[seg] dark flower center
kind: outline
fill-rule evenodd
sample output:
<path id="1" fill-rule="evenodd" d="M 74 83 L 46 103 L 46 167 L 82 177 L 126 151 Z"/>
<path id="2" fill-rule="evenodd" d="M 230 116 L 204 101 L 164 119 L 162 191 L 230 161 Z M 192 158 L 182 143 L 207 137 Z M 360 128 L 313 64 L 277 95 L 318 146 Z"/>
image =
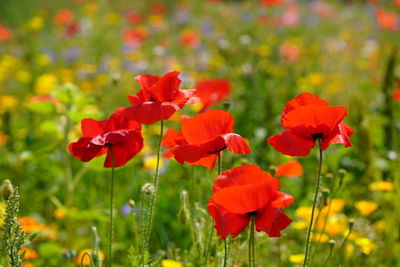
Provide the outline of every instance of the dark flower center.
<path id="1" fill-rule="evenodd" d="M 257 216 L 258 212 L 259 211 L 251 211 L 253 212 L 248 212 L 247 215 L 251 217 L 256 216 Z"/>
<path id="2" fill-rule="evenodd" d="M 323 135 L 322 133 L 317 133 L 310 135 L 312 136 L 314 140 L 321 139 L 322 139 Z"/>

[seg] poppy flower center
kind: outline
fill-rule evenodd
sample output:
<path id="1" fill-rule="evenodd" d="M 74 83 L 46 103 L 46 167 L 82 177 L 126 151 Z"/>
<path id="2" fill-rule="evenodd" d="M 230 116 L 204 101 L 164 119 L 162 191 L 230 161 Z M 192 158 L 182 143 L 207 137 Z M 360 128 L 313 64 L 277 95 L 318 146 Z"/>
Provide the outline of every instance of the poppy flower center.
<path id="1" fill-rule="evenodd" d="M 249 212 L 246 214 L 250 217 L 257 216 L 258 212 L 259 211 L 251 211 L 253 212 Z"/>
<path id="2" fill-rule="evenodd" d="M 310 135 L 312 136 L 314 140 L 321 139 L 322 139 L 323 135 L 322 133 L 317 133 Z"/>

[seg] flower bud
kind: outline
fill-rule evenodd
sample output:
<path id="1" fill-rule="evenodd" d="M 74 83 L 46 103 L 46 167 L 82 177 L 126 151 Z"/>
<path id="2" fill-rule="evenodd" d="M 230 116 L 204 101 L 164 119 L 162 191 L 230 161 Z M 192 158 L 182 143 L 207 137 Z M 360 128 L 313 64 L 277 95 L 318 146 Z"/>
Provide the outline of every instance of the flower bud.
<path id="1" fill-rule="evenodd" d="M 2 185 L 0 187 L 0 193 L 5 200 L 9 200 L 8 199 L 13 191 L 13 187 L 11 181 L 7 179 L 5 180 L 4 180 Z"/>
<path id="2" fill-rule="evenodd" d="M 141 189 L 142 192 L 147 195 L 153 195 L 155 191 L 154 185 L 150 183 L 147 183 L 143 185 Z"/>
<path id="3" fill-rule="evenodd" d="M 227 111 L 227 109 L 228 111 L 231 105 L 230 101 L 227 99 L 226 98 L 223 102 L 223 110 Z"/>
<path id="4" fill-rule="evenodd" d="M 329 242 L 328 241 L 331 250 L 335 247 L 336 241 L 332 239 L 330 239 Z"/>
<path id="5" fill-rule="evenodd" d="M 135 201 L 131 199 L 129 201 L 128 199 L 128 204 L 131 208 L 133 211 L 135 207 Z"/>

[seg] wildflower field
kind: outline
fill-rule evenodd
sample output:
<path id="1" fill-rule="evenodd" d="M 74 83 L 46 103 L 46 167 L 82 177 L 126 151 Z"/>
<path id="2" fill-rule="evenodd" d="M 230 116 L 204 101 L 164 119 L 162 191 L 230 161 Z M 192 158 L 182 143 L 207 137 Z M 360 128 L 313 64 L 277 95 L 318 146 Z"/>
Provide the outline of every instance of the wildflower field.
<path id="1" fill-rule="evenodd" d="M 144 266 L 181 267 L 222 266 L 345 266 L 400 267 L 400 4 L 400 0 L 163 0 L 130 1 L 122 0 L 0 0 L 0 267 Z"/>

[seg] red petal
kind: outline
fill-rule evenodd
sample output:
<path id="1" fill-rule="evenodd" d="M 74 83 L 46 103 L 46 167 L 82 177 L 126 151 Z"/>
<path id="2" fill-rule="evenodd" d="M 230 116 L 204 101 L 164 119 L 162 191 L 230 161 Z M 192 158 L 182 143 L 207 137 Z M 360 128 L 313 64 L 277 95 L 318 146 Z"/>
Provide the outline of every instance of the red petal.
<path id="1" fill-rule="evenodd" d="M 167 73 L 162 77 L 148 89 L 148 91 L 155 100 L 160 102 L 169 101 L 173 101 L 176 97 L 177 92 L 181 82 L 182 81 L 178 78 L 179 72 L 175 71 Z"/>
<path id="2" fill-rule="evenodd" d="M 339 125 L 339 134 L 334 137 L 330 142 L 332 144 L 344 144 L 345 148 L 346 147 L 352 146 L 351 139 L 350 141 L 350 137 L 354 132 L 354 130 L 344 122 L 341 122 Z"/>
<path id="3" fill-rule="evenodd" d="M 291 161 L 278 166 L 278 167 L 274 176 L 277 177 L 297 177 L 303 174 L 303 170 L 302 166 L 299 162 L 295 161 Z"/>
<path id="4" fill-rule="evenodd" d="M 277 237 L 281 236 L 280 231 L 281 231 L 287 227 L 292 221 L 289 217 L 288 217 L 279 209 L 278 209 L 271 206 L 267 208 L 261 213 L 256 217 L 255 226 L 256 224 L 256 230 L 265 232 L 271 237 Z"/>
<path id="5" fill-rule="evenodd" d="M 215 229 L 217 230 L 217 234 L 224 240 L 227 236 L 231 235 L 234 237 L 243 231 L 247 226 L 249 222 L 249 217 L 247 216 L 239 215 L 228 212 L 227 210 L 210 200 L 207 206 L 209 213 L 215 222 Z"/>
<path id="6" fill-rule="evenodd" d="M 247 154 L 251 153 L 251 150 L 247 143 L 240 135 L 232 133 L 230 133 L 228 134 L 222 135 L 225 141 L 227 149 L 236 154 Z"/>
<path id="7" fill-rule="evenodd" d="M 81 122 L 81 127 L 82 133 L 84 137 L 94 137 L 103 133 L 106 131 L 104 128 L 106 121 L 98 121 L 93 119 L 87 118 L 89 119 L 83 119 Z"/>
<path id="8" fill-rule="evenodd" d="M 273 148 L 282 153 L 286 155 L 295 156 L 307 156 L 314 145 L 315 141 L 311 139 L 307 139 L 293 134 L 287 131 L 281 133 L 268 138 L 267 141 Z"/>
<path id="9" fill-rule="evenodd" d="M 230 92 L 230 84 L 227 80 L 223 79 L 217 79 L 213 80 L 207 80 L 201 81 L 196 84 L 197 94 L 201 100 L 203 106 L 200 113 L 206 110 L 215 103 L 223 100 L 227 98 Z"/>
<path id="10" fill-rule="evenodd" d="M 307 92 L 299 95 L 287 103 L 282 112 L 282 116 L 283 116 L 293 110 L 298 108 L 302 106 L 313 104 L 318 105 L 328 106 L 328 105 L 327 101 L 321 99 L 316 95 Z"/>
<path id="11" fill-rule="evenodd" d="M 293 196 L 281 192 L 277 192 L 277 198 L 273 201 L 272 202 L 272 206 L 276 208 L 286 209 L 284 208 L 286 208 L 293 203 L 295 199 L 294 198 Z"/>
<path id="12" fill-rule="evenodd" d="M 143 141 L 142 136 L 136 132 L 132 132 L 121 141 L 117 143 L 111 145 L 112 150 L 114 159 L 114 167 L 119 167 L 124 165 L 133 157 L 143 148 Z M 111 154 L 112 153 L 108 152 L 104 165 L 104 167 L 108 168 L 112 167 Z"/>
<path id="13" fill-rule="evenodd" d="M 261 182 L 259 183 L 248 184 L 244 185 L 227 187 L 221 190 L 217 191 L 211 199 L 217 204 L 223 207 L 232 213 L 237 214 L 242 214 L 242 215 L 261 210 L 264 207 L 271 201 L 270 187 L 269 183 L 265 182 Z"/>
<path id="14" fill-rule="evenodd" d="M 160 78 L 160 77 L 152 75 L 146 74 L 142 74 L 135 77 L 135 80 L 140 84 L 141 88 L 146 90 L 152 87 Z"/>
<path id="15" fill-rule="evenodd" d="M 300 107 L 286 114 L 282 119 L 282 124 L 285 129 L 297 135 L 302 137 L 311 139 L 313 134 L 322 134 L 324 138 L 330 135 L 337 130 L 339 124 L 347 114 L 346 108 L 342 107 L 331 107 L 313 104 Z"/>
<path id="16" fill-rule="evenodd" d="M 188 162 L 188 164 L 196 166 L 203 166 L 208 168 L 211 170 L 213 169 L 218 157 L 217 154 L 206 154 L 206 155 L 199 159 L 199 160 L 192 162 Z"/>
<path id="17" fill-rule="evenodd" d="M 224 188 L 234 186 L 250 184 L 270 181 L 273 185 L 272 187 L 278 191 L 279 183 L 277 179 L 272 179 L 272 177 L 268 172 L 262 171 L 258 165 L 254 164 L 247 164 L 240 166 L 236 167 L 223 172 L 217 177 L 213 184 L 213 194 Z"/>
<path id="18" fill-rule="evenodd" d="M 178 140 L 184 140 L 181 132 L 173 129 L 167 129 L 167 130 L 162 140 L 161 144 L 163 147 L 170 148 L 175 146 L 176 145 L 177 145 Z"/>
<path id="19" fill-rule="evenodd" d="M 220 110 L 214 110 L 203 113 L 192 118 L 186 120 L 182 122 L 182 132 L 185 138 L 189 143 L 196 144 L 201 144 L 213 140 L 219 136 L 225 134 L 233 132 L 233 128 L 234 120 L 231 114 L 227 112 Z"/>
<path id="20" fill-rule="evenodd" d="M 129 119 L 134 120 L 140 123 L 145 124 L 152 124 L 156 122 L 161 120 L 165 120 L 172 116 L 175 113 L 176 109 L 174 106 L 168 105 L 163 105 L 157 102 L 146 102 L 139 104 L 119 110 L 122 116 L 124 116 Z"/>
<path id="21" fill-rule="evenodd" d="M 177 146 L 174 151 L 174 156 L 177 161 L 182 164 L 186 161 L 189 162 L 194 162 L 199 160 L 203 157 L 207 155 L 207 151 L 202 148 L 198 146 L 192 145 L 180 145 L 182 146 Z"/>
<path id="22" fill-rule="evenodd" d="M 68 147 L 69 151 L 74 157 L 79 159 L 83 162 L 85 162 L 89 161 L 95 157 L 105 153 L 106 152 L 102 150 L 102 146 L 95 145 L 91 143 L 92 139 L 93 138 L 86 137 L 82 137 L 76 142 L 71 143 Z"/>
<path id="23" fill-rule="evenodd" d="M 112 114 L 109 119 L 108 122 L 109 127 L 109 131 L 111 131 L 123 129 L 128 129 L 138 131 L 142 130 L 141 129 L 141 124 L 136 121 L 128 119 L 120 114 L 121 113 L 117 112 L 113 114 Z"/>

